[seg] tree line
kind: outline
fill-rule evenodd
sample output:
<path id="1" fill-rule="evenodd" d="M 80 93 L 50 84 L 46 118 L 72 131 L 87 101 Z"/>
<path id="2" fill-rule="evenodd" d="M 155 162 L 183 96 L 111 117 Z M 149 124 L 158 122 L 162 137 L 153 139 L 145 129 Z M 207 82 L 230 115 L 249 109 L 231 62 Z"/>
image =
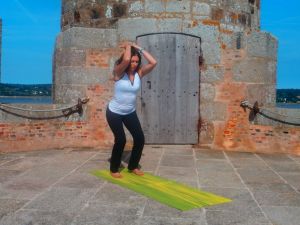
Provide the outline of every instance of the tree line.
<path id="1" fill-rule="evenodd" d="M 285 103 L 300 103 L 300 89 L 277 89 L 276 102 Z"/>
<path id="2" fill-rule="evenodd" d="M 0 96 L 51 96 L 52 92 L 52 84 L 33 84 L 29 85 L 21 84 L 8 84 L 0 83 Z M 281 103 L 300 103 L 300 89 L 277 89 L 276 100 L 276 102 Z"/>
<path id="3" fill-rule="evenodd" d="M 52 90 L 52 84 L 33 84 L 29 85 L 21 84 L 6 84 L 0 83 L 0 96 L 51 96 Z"/>

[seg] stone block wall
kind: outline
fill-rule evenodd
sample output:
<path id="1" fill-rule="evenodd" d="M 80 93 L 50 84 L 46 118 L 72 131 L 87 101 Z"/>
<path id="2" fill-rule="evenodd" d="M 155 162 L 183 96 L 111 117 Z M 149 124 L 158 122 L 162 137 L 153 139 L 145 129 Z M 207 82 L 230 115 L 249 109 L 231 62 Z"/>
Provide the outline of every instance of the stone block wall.
<path id="1" fill-rule="evenodd" d="M 196 23 L 200 23 L 204 22 L 208 25 L 220 25 L 222 29 L 239 30 L 249 28 L 259 31 L 260 0 L 184 0 L 126 0 L 122 1 L 108 0 L 62 0 L 62 13 L 61 26 L 63 30 L 76 26 L 84 27 L 105 28 L 117 28 L 119 18 L 182 18 L 192 20 Z"/>
<path id="2" fill-rule="evenodd" d="M 223 50 L 222 57 L 222 63 L 224 67 L 224 80 L 219 84 L 215 84 L 215 91 L 213 103 L 214 107 L 203 112 L 204 117 L 202 121 L 204 127 L 200 132 L 200 138 L 199 145 L 203 147 L 208 146 L 215 149 L 235 151 L 246 151 L 272 153 L 276 152 L 281 153 L 300 154 L 300 111 L 291 109 L 278 109 L 275 107 L 276 73 L 276 57 L 268 57 L 258 50 L 257 54 L 253 54 L 252 43 L 247 40 L 248 44 L 244 49 L 236 50 L 231 49 Z M 260 111 L 271 118 L 258 114 L 252 118 L 249 110 L 244 110 L 240 105 L 242 100 L 247 100 L 252 103 L 258 100 Z M 223 117 L 208 118 L 205 116 L 220 110 L 223 105 Z M 276 48 L 276 40 L 273 38 L 273 44 L 265 43 Z M 253 36 L 258 34 L 252 34 L 246 38 L 251 41 Z M 269 34 L 261 33 L 259 35 L 269 36 Z M 263 46 L 260 51 L 265 51 Z M 277 122 L 273 120 L 281 120 L 281 122 Z M 281 123 L 285 121 L 291 124 Z M 274 50 L 270 49 L 268 51 Z"/>
<path id="3" fill-rule="evenodd" d="M 0 152 L 9 152 L 35 150 L 57 149 L 68 148 L 85 148 L 106 149 L 110 147 L 111 145 L 112 136 L 103 119 L 103 104 L 101 100 L 97 101 L 92 101 L 87 105 L 83 105 L 84 112 L 83 116 L 79 116 L 77 113 L 68 117 L 63 117 L 56 119 L 37 120 L 31 118 L 46 117 L 54 117 L 62 115 L 61 111 L 51 112 L 46 113 L 42 112 L 27 112 L 11 109 L 7 109 L 7 111 L 0 110 Z M 30 109 L 38 109 L 45 110 L 61 108 L 68 106 L 64 104 L 40 105 L 33 104 L 31 105 L 25 105 L 13 104 L 14 107 L 18 107 Z M 107 92 L 106 88 L 99 85 L 91 85 L 87 91 L 87 93 L 93 100 L 95 96 L 102 96 L 103 93 Z M 22 115 L 22 117 L 16 116 L 16 114 Z"/>
<path id="4" fill-rule="evenodd" d="M 205 110 L 201 110 L 200 104 L 201 120 L 201 124 L 199 138 L 199 145 L 202 147 L 207 147 L 215 149 L 235 151 L 246 151 L 272 153 L 276 152 L 281 153 L 300 154 L 300 114 L 299 110 L 294 109 L 280 109 L 275 107 L 276 97 L 276 75 L 277 53 L 277 40 L 269 34 L 264 32 L 253 32 L 249 33 L 239 34 L 241 43 L 237 48 L 230 48 L 229 45 L 222 49 L 220 65 L 205 68 L 201 75 L 201 86 L 202 106 Z M 258 101 L 260 110 L 263 115 L 259 114 L 252 118 L 249 110 L 244 110 L 240 105 L 243 100 L 247 100 L 252 104 Z M 203 107 L 203 101 L 211 102 Z M 224 41 L 221 45 L 225 45 Z"/>

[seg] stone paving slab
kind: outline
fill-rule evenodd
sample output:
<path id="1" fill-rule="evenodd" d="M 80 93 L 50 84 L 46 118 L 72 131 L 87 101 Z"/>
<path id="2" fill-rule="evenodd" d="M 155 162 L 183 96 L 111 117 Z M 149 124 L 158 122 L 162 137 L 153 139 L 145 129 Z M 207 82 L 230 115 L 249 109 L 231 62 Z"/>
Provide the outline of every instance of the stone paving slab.
<path id="1" fill-rule="evenodd" d="M 240 174 L 242 180 L 247 184 L 266 184 L 271 183 L 273 184 L 284 183 L 284 179 L 283 181 L 275 172 L 270 169 L 264 170 L 257 168 L 248 168 L 246 169 L 238 169 L 237 172 L 238 173 Z"/>
<path id="2" fill-rule="evenodd" d="M 177 181 L 195 181 L 195 177 L 197 177 L 197 173 L 196 170 L 192 170 L 189 168 L 170 167 L 163 166 L 159 166 L 158 170 L 157 175 L 165 178 L 170 179 Z"/>
<path id="3" fill-rule="evenodd" d="M 293 188 L 299 192 L 300 192 L 300 173 L 285 173 L 279 172 L 278 174 L 285 180 L 287 181 L 289 185 L 293 187 Z"/>
<path id="4" fill-rule="evenodd" d="M 206 214 L 207 223 L 209 224 L 216 225 L 269 225 L 268 220 L 263 216 L 261 212 L 246 212 L 246 214 L 243 210 L 242 212 L 238 211 L 208 211 Z"/>
<path id="5" fill-rule="evenodd" d="M 296 207 L 281 207 L 271 206 L 267 207 L 268 206 L 264 207 L 263 208 L 264 211 L 273 223 L 275 225 L 282 225 L 280 224 L 289 225 L 299 225 L 300 217 L 300 208 Z"/>
<path id="6" fill-rule="evenodd" d="M 91 196 L 94 195 L 97 189 L 88 189 L 66 188 L 57 188 L 55 187 L 41 194 L 35 198 L 23 207 L 25 209 L 37 210 L 48 211 L 53 211 L 53 212 L 57 211 L 62 212 L 66 214 L 70 214 L 75 215 L 82 207 Z"/>
<path id="7" fill-rule="evenodd" d="M 9 216 L 3 217 L 1 221 L 0 219 L 0 224 L 3 225 L 26 225 L 48 225 L 52 224 L 59 225 L 69 225 L 71 224 L 73 220 L 73 216 L 71 215 L 65 214 L 58 211 L 55 212 L 51 211 L 29 210 L 20 210 L 15 213 Z"/>
<path id="8" fill-rule="evenodd" d="M 227 152 L 204 149 L 195 149 L 187 145 L 146 145 L 143 154 L 140 164 L 145 171 L 220 195 L 233 199 L 230 203 L 183 212 L 161 204 L 139 194 L 97 178 L 89 173 L 95 169 L 109 169 L 110 151 L 98 149 L 69 149 L 0 154 L 0 225 L 120 225 L 246 225 L 299 225 L 300 217 L 300 157 L 283 154 L 268 155 L 240 152 Z"/>
<path id="9" fill-rule="evenodd" d="M 14 154 L 16 155 L 12 154 L 7 154 L 4 153 L 0 154 L 0 167 L 3 163 L 4 164 L 19 158 L 21 157 L 20 154 Z"/>
<path id="10" fill-rule="evenodd" d="M 12 179 L 12 178 L 17 176 L 22 173 L 22 171 L 14 170 L 0 169 L 0 184 L 3 183 L 4 183 L 9 180 Z"/>
<path id="11" fill-rule="evenodd" d="M 205 160 L 200 159 L 196 161 L 196 168 L 200 171 L 204 171 L 210 172 L 208 171 L 226 172 L 234 172 L 234 168 L 227 162 L 225 161 L 213 160 L 209 160 L 203 159 Z"/>
<path id="12" fill-rule="evenodd" d="M 107 213 L 107 211 L 103 212 L 98 208 L 94 208 L 87 210 L 83 210 L 79 216 L 75 218 L 75 220 L 70 224 L 73 225 L 109 225 L 107 224 L 121 225 L 128 224 L 132 225 L 136 225 L 140 224 L 138 222 L 139 216 L 134 216 L 121 214 L 117 214 L 113 209 L 110 213 Z"/>
<path id="13" fill-rule="evenodd" d="M 209 159 L 222 160 L 226 160 L 224 155 L 223 152 L 217 151 L 206 150 L 202 150 L 200 151 L 195 151 L 195 155 L 196 159 Z"/>
<path id="14" fill-rule="evenodd" d="M 193 156 L 185 155 L 177 155 L 179 154 L 173 155 L 169 154 L 165 154 L 164 156 L 163 154 L 162 160 L 160 165 L 164 166 L 179 167 L 186 167 L 193 168 L 194 166 L 194 160 Z"/>
<path id="15" fill-rule="evenodd" d="M 239 159 L 234 158 L 230 158 L 230 160 L 234 168 L 239 169 L 248 169 L 252 170 L 253 168 L 261 170 L 266 170 L 270 169 L 269 167 L 264 161 L 257 158 L 237 158 Z"/>
<path id="16" fill-rule="evenodd" d="M 0 218 L 2 218 L 7 215 L 12 214 L 17 210 L 21 208 L 27 201 L 22 200 L 8 199 L 0 199 Z"/>
<path id="17" fill-rule="evenodd" d="M 199 182 L 201 187 L 214 187 L 239 188 L 243 188 L 244 186 L 239 177 L 235 172 L 224 172 L 215 170 L 209 171 L 205 170 L 197 169 Z"/>
<path id="18" fill-rule="evenodd" d="M 300 161 L 300 156 L 296 156 L 293 155 L 289 157 L 291 158 L 299 163 Z"/>
<path id="19" fill-rule="evenodd" d="M 145 216 L 141 219 L 140 225 L 205 225 L 207 224 L 205 218 L 200 219 L 196 219 L 184 218 L 185 219 L 179 218 L 161 217 L 156 217 L 158 216 L 153 217 L 149 217 Z"/>
<path id="20" fill-rule="evenodd" d="M 270 162 L 268 163 L 269 167 L 273 169 L 274 171 L 279 172 L 291 172 L 300 173 L 300 167 L 299 163 L 295 162 L 279 162 L 275 161 L 277 162 Z"/>

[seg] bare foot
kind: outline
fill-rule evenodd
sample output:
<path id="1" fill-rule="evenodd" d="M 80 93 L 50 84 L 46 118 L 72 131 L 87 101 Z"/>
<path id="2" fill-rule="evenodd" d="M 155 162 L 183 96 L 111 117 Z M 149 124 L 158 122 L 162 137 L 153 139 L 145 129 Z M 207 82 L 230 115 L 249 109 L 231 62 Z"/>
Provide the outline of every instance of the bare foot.
<path id="1" fill-rule="evenodd" d="M 115 178 L 122 178 L 123 176 L 118 172 L 112 173 L 114 172 L 110 172 L 111 176 Z"/>
<path id="2" fill-rule="evenodd" d="M 135 169 L 131 171 L 133 173 L 139 176 L 143 176 L 144 174 L 141 170 L 137 169 Z"/>

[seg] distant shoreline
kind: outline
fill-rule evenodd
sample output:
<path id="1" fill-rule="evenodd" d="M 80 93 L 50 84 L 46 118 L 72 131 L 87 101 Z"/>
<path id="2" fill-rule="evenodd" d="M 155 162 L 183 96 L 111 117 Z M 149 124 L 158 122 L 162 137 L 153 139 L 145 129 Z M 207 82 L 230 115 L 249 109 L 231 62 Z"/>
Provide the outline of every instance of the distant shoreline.
<path id="1" fill-rule="evenodd" d="M 281 108 L 296 109 L 300 109 L 300 103 L 286 103 L 278 102 L 277 104 L 276 102 L 276 106 L 277 108 Z"/>

